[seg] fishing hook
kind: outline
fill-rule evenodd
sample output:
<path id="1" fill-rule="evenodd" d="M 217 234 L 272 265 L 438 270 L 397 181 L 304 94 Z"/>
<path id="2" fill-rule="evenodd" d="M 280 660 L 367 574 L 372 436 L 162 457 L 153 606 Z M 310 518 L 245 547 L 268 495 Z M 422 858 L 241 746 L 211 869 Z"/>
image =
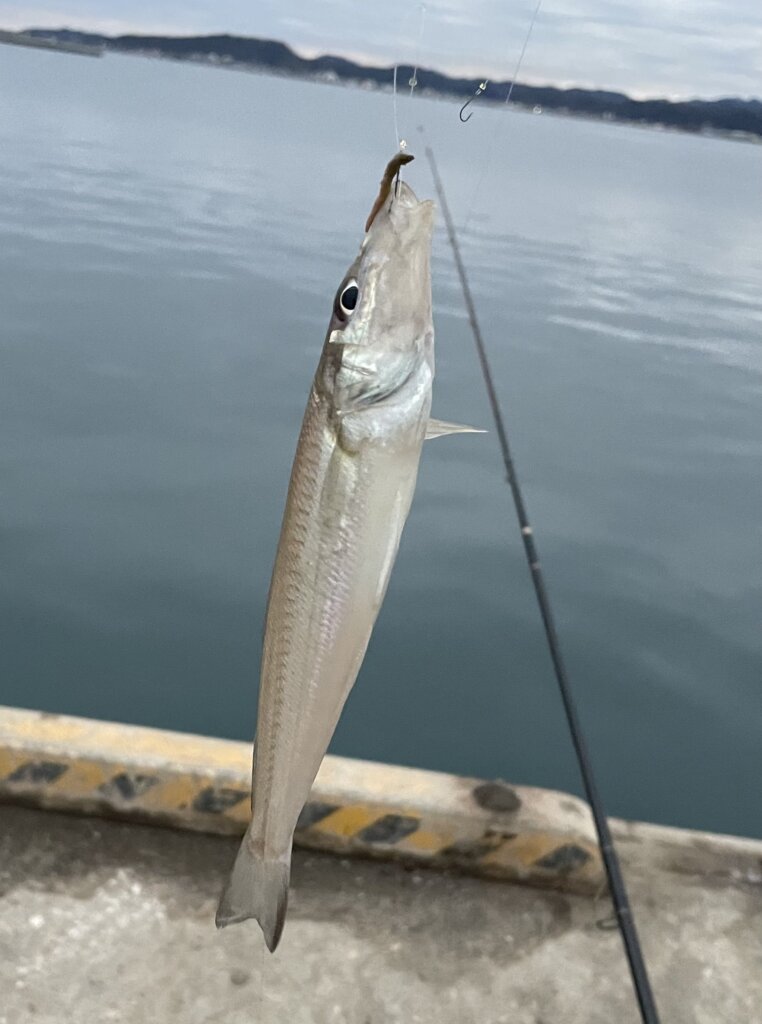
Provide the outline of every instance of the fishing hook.
<path id="1" fill-rule="evenodd" d="M 488 82 L 484 80 L 478 87 L 474 95 L 467 100 L 461 108 L 459 112 L 459 118 L 461 122 L 466 123 L 473 116 L 473 112 L 469 113 L 465 118 L 463 115 L 468 106 L 482 94 L 486 89 Z"/>
<path id="2" fill-rule="evenodd" d="M 468 106 L 472 103 L 475 97 L 470 97 L 466 102 L 461 108 L 459 112 L 459 118 L 461 122 L 466 123 L 474 115 L 471 113 L 466 117 L 463 116 L 464 112 Z"/>

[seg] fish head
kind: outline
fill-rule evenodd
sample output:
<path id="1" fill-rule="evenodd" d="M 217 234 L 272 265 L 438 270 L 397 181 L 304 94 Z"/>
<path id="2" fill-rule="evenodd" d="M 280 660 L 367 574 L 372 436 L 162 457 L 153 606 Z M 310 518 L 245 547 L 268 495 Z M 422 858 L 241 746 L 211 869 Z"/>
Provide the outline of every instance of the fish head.
<path id="1" fill-rule="evenodd" d="M 430 260 L 435 205 L 430 200 L 419 201 L 408 183 L 397 181 L 373 211 L 359 254 L 342 281 L 336 294 L 328 340 L 352 348 L 352 359 L 359 349 L 400 357 L 416 355 L 427 356 L 433 341 Z"/>

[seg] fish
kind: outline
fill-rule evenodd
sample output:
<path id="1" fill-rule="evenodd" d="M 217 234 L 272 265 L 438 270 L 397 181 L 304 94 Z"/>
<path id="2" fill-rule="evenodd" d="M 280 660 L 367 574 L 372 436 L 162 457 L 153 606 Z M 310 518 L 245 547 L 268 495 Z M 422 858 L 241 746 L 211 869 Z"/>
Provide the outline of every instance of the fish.
<path id="1" fill-rule="evenodd" d="M 277 948 L 285 921 L 294 830 L 351 689 L 357 678 L 387 587 L 413 497 L 424 439 L 474 429 L 431 419 L 434 348 L 430 261 L 435 204 L 430 200 L 419 201 L 410 186 L 399 178 L 399 169 L 414 157 L 400 152 L 388 164 L 357 256 L 339 285 L 317 370 L 312 384 L 297 445 L 267 603 L 252 774 L 252 815 L 215 915 L 218 928 L 255 917 L 271 953 Z"/>

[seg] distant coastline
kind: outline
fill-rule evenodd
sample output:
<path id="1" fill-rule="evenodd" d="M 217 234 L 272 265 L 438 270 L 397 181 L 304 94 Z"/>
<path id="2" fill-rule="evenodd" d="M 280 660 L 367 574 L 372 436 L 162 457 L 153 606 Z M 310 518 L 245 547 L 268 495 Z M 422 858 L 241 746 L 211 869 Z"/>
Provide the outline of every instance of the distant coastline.
<path id="1" fill-rule="evenodd" d="M 97 46 L 50 38 L 45 35 L 36 36 L 29 33 L 8 31 L 0 29 L 0 42 L 12 45 L 28 46 L 41 49 L 51 49 L 86 56 L 101 56 L 104 49 L 103 45 Z"/>
<path id="2" fill-rule="evenodd" d="M 300 57 L 286 44 L 273 40 L 227 35 L 182 37 L 123 35 L 114 37 L 65 29 L 34 28 L 22 33 L 0 32 L 0 41 L 98 54 L 107 51 L 205 63 L 225 67 L 287 75 L 316 81 L 350 84 L 366 88 L 390 88 L 393 68 L 361 65 L 341 57 L 326 55 L 312 59 Z M 537 113 L 548 112 L 695 133 L 715 135 L 759 143 L 762 139 L 762 100 L 733 97 L 711 100 L 671 101 L 667 99 L 638 100 L 619 92 L 578 88 L 564 89 L 552 86 L 535 86 L 516 82 L 511 103 Z M 480 79 L 450 76 L 431 69 L 419 68 L 416 73 L 418 89 L 424 94 L 466 100 L 476 92 Z M 479 102 L 503 103 L 511 81 L 490 81 Z M 409 65 L 399 65 L 398 80 L 406 84 L 414 72 Z"/>

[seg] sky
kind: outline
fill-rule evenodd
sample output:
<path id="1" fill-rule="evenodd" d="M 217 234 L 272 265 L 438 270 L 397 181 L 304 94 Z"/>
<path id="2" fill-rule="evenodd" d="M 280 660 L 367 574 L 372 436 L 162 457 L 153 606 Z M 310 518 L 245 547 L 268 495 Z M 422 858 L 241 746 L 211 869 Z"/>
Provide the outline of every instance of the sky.
<path id="1" fill-rule="evenodd" d="M 225 32 L 283 40 L 302 54 L 332 53 L 375 64 L 415 63 L 445 71 L 510 80 L 537 0 L 389 0 L 161 0 L 44 0 L 26 3 L 0 1 L 0 27 L 14 29 L 29 27 L 67 27 L 106 33 L 203 34 Z M 519 77 L 524 82 L 617 89 L 635 96 L 712 97 L 727 95 L 762 98 L 762 0 L 543 0 Z"/>

